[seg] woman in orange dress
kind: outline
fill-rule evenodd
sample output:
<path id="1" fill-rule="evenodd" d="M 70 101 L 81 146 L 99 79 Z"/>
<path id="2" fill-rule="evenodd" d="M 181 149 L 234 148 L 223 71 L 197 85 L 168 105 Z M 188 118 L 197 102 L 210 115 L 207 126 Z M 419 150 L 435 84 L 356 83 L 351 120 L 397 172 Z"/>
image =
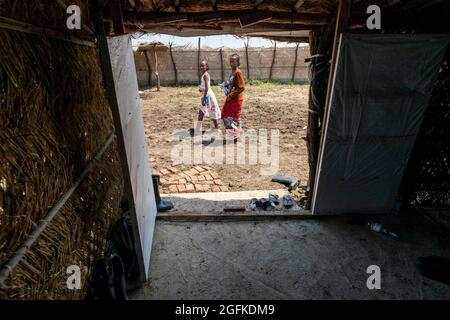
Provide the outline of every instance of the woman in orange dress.
<path id="1" fill-rule="evenodd" d="M 245 89 L 245 83 L 243 75 L 239 68 L 240 64 L 240 58 L 238 54 L 234 54 L 230 56 L 230 66 L 232 70 L 232 73 L 228 82 L 228 92 L 227 96 L 226 101 L 222 109 L 222 119 L 224 123 L 226 132 L 231 135 L 238 137 L 243 131 L 241 127 L 241 115 L 242 107 L 244 96 L 243 92 Z"/>

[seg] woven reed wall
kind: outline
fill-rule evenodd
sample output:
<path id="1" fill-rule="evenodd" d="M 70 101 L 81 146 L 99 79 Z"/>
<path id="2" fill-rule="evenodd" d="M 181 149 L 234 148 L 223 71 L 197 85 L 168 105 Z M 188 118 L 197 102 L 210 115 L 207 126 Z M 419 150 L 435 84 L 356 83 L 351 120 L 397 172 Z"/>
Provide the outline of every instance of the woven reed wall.
<path id="1" fill-rule="evenodd" d="M 179 83 L 184 84 L 199 84 L 198 69 L 198 51 L 173 48 L 173 55 L 177 70 Z M 252 48 L 248 48 L 250 71 L 250 79 L 256 79 L 267 80 L 269 77 L 273 55 L 273 48 Z M 292 77 L 295 57 L 295 48 L 288 48 L 282 47 L 277 49 L 275 63 L 273 67 L 272 79 L 280 81 L 291 81 Z M 158 47 L 156 50 L 158 57 L 158 68 L 161 84 L 166 85 L 171 85 L 175 84 L 175 74 L 168 47 Z M 200 59 L 208 61 L 211 80 L 215 83 L 221 82 L 221 72 L 220 49 L 201 49 Z M 149 75 L 144 51 L 136 51 L 134 54 L 139 86 L 144 87 L 148 85 Z M 295 76 L 295 81 L 309 81 L 307 68 L 308 64 L 303 61 L 310 56 L 308 47 L 299 47 L 297 61 Z M 234 53 L 238 53 L 241 58 L 241 64 L 240 68 L 246 78 L 248 78 L 246 62 L 245 48 L 238 49 L 225 49 L 222 54 L 224 70 L 224 77 L 227 79 L 230 73 L 229 60 L 229 56 Z M 152 71 L 151 78 L 153 86 L 156 83 L 154 49 L 150 47 L 147 52 Z"/>
<path id="2" fill-rule="evenodd" d="M 103 87 L 102 76 L 96 49 L 34 35 L 0 29 L 0 160 L 0 266 L 10 258 L 17 248 L 78 176 L 104 142 L 112 130 L 112 117 Z M 114 141 L 100 161 L 50 224 L 13 272 L 6 284 L 9 288 L 0 290 L 0 299 L 74 299 L 83 297 L 87 279 L 93 260 L 101 254 L 105 248 L 107 231 L 114 220 L 119 217 L 119 205 L 123 185 L 116 143 Z M 81 266 L 83 290 L 68 290 L 66 286 L 66 268 L 72 264 Z"/>
<path id="3" fill-rule="evenodd" d="M 439 208 L 450 208 L 450 71 L 449 67 L 450 59 L 450 49 L 448 49 L 445 59 L 441 67 L 438 80 L 437 81 L 420 131 L 408 165 L 408 169 L 403 182 L 403 188 L 407 190 L 408 198 L 408 202 L 420 207 Z"/>

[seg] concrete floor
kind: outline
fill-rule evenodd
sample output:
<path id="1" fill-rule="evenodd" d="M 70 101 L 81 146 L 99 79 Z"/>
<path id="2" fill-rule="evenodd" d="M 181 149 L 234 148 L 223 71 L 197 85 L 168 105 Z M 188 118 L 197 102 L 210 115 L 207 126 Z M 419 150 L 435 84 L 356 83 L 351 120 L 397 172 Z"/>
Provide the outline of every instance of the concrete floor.
<path id="1" fill-rule="evenodd" d="M 450 299 L 450 286 L 425 278 L 419 274 L 415 267 L 415 259 L 420 256 L 435 255 L 450 257 L 450 235 L 421 216 L 408 215 L 370 218 L 333 217 L 320 219 L 247 222 L 176 222 L 158 221 L 156 226 L 150 272 L 150 281 L 141 288 L 130 293 L 131 299 Z M 367 230 L 367 219 L 381 222 L 402 237 L 402 241 L 396 241 L 386 236 Z M 381 269 L 381 290 L 367 290 L 366 283 L 368 276 L 366 270 L 369 265 L 378 265 Z"/>

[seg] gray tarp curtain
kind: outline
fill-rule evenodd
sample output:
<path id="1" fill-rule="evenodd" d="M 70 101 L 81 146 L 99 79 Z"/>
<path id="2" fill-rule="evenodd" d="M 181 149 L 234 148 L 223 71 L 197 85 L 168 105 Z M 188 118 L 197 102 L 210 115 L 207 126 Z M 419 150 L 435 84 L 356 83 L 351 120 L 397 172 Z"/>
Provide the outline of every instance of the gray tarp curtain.
<path id="1" fill-rule="evenodd" d="M 449 35 L 369 35 L 343 34 L 340 38 L 336 70 L 333 81 L 329 112 L 324 116 L 327 120 L 320 154 L 312 209 L 315 214 L 365 213 L 390 213 L 395 203 L 401 180 L 403 176 L 438 74 L 449 39 Z"/>

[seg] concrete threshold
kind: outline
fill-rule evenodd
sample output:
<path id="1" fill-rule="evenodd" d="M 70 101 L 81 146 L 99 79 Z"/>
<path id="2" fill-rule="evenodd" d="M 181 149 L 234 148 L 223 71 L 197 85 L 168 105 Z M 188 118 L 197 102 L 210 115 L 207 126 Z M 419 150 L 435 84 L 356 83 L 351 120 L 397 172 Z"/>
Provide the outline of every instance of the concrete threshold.
<path id="1" fill-rule="evenodd" d="M 250 220 L 295 218 L 312 216 L 309 211 L 303 209 L 297 205 L 289 209 L 282 208 L 282 196 L 288 192 L 282 188 L 277 190 L 259 190 L 232 192 L 187 193 L 167 194 L 161 195 L 162 199 L 173 201 L 175 208 L 168 212 L 158 213 L 157 220 L 169 220 L 204 221 L 241 220 Z M 264 211 L 252 210 L 250 207 L 250 201 L 254 198 L 259 199 L 264 198 L 268 199 L 270 192 L 274 192 L 280 197 L 280 203 L 274 211 Z"/>

